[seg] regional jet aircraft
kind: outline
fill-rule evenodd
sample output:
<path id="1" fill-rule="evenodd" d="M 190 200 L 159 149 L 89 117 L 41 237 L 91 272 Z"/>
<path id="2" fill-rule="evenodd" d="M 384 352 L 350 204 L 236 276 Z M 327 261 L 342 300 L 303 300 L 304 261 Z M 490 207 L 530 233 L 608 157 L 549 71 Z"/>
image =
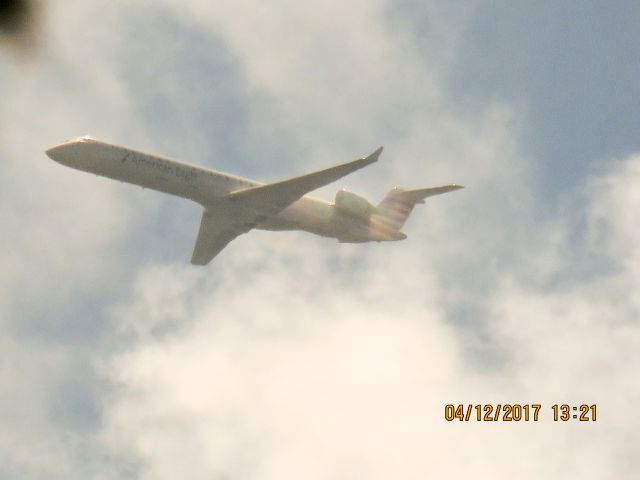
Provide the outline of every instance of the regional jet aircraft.
<path id="1" fill-rule="evenodd" d="M 358 243 L 373 241 L 395 241 L 407 238 L 400 230 L 414 207 L 427 197 L 463 188 L 455 184 L 429 188 L 407 190 L 394 187 L 378 205 L 374 206 L 365 199 L 344 189 L 337 192 L 334 204 L 305 196 L 309 192 L 333 182 L 346 175 L 377 161 L 382 151 L 382 146 L 367 157 L 305 175 L 267 184 L 227 174 L 96 140 L 86 136 L 67 141 L 45 151 L 50 158 L 66 166 L 192 200 L 203 206 L 201 223 L 191 261 L 194 265 L 206 265 L 232 240 L 254 228 L 273 231 L 302 230 L 322 236 L 336 238 L 339 242 Z"/>

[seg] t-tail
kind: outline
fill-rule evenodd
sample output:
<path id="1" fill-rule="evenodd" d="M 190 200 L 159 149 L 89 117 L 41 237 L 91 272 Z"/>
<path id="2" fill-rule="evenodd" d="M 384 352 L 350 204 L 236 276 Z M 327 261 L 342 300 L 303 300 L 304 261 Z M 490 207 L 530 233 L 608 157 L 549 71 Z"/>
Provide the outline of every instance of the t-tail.
<path id="1" fill-rule="evenodd" d="M 432 196 L 464 188 L 460 185 L 453 184 L 442 186 L 429 188 L 408 190 L 402 189 L 396 187 L 389 191 L 385 197 L 376 208 L 375 212 L 370 219 L 370 227 L 380 235 L 386 237 L 390 240 L 399 240 L 407 237 L 400 231 L 416 204 L 423 204 L 426 198 Z"/>

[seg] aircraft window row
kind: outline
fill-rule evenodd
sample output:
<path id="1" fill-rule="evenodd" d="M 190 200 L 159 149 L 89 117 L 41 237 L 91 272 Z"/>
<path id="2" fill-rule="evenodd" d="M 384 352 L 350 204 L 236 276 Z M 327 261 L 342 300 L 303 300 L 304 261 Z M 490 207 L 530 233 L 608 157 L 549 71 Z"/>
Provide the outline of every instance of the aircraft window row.
<path id="1" fill-rule="evenodd" d="M 231 181 L 234 180 L 238 183 L 242 185 L 251 186 L 251 183 L 245 180 L 233 179 L 231 177 L 217 173 L 217 174 L 212 173 L 214 172 L 205 172 L 210 176 L 216 176 L 221 177 L 227 181 Z"/>

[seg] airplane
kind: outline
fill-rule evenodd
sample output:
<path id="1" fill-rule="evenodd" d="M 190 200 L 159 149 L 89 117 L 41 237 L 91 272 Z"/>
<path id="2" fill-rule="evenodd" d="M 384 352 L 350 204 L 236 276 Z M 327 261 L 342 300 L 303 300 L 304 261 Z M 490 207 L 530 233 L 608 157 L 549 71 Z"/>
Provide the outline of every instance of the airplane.
<path id="1" fill-rule="evenodd" d="M 201 222 L 191 260 L 193 265 L 206 265 L 235 238 L 254 229 L 277 231 L 301 230 L 322 236 L 334 238 L 343 243 L 358 243 L 402 240 L 408 237 L 400 230 L 416 204 L 424 203 L 425 198 L 463 188 L 455 184 L 411 190 L 392 188 L 378 205 L 374 206 L 363 197 L 344 189 L 338 191 L 332 203 L 306 196 L 307 193 L 333 182 L 378 160 L 383 148 L 379 148 L 366 157 L 312 173 L 267 184 L 147 153 L 84 136 L 75 138 L 46 150 L 46 154 L 56 162 L 72 168 L 166 193 L 194 201 L 203 207 Z"/>

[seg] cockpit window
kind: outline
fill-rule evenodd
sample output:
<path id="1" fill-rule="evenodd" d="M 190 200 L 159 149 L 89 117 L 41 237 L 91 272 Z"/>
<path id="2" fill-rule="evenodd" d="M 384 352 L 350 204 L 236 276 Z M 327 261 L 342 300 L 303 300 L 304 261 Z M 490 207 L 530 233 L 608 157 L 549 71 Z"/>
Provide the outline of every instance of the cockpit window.
<path id="1" fill-rule="evenodd" d="M 84 142 L 91 141 L 94 139 L 93 138 L 87 135 L 84 136 L 71 138 L 64 143 L 69 143 Z"/>

